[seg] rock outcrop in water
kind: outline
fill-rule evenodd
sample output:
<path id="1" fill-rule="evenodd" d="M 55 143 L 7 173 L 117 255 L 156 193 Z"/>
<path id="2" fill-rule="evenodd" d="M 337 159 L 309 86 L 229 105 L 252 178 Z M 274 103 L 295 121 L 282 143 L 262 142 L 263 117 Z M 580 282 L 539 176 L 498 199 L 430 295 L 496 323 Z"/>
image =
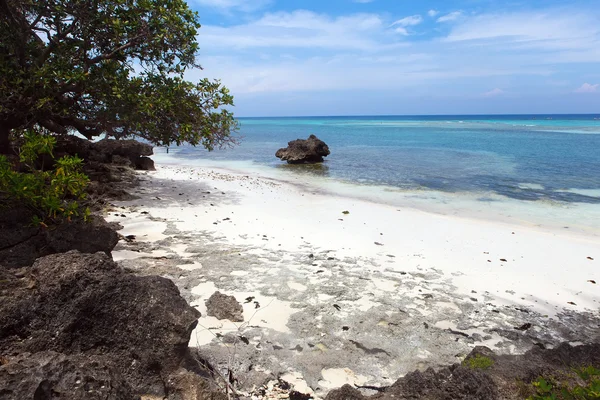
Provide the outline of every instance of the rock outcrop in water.
<path id="1" fill-rule="evenodd" d="M 276 157 L 291 164 L 314 163 L 324 162 L 323 157 L 329 156 L 330 152 L 328 146 L 314 135 L 310 135 L 307 140 L 299 139 L 288 142 L 288 147 L 279 149 L 276 153 Z"/>

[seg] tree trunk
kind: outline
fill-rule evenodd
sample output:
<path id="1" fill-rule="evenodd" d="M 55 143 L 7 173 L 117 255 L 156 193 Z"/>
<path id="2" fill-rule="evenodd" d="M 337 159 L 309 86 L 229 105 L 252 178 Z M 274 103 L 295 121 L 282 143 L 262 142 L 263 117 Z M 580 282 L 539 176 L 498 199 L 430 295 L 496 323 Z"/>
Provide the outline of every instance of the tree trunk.
<path id="1" fill-rule="evenodd" d="M 7 154 L 12 154 L 12 150 L 10 144 L 9 136 L 11 129 L 6 126 L 7 125 L 0 124 L 0 154 L 9 155 Z"/>

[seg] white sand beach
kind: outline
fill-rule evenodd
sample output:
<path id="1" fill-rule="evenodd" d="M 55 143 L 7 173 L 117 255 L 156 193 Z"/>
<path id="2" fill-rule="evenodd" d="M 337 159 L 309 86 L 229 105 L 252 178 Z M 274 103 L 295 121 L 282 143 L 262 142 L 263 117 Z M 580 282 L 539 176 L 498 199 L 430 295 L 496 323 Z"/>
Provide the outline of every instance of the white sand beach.
<path id="1" fill-rule="evenodd" d="M 475 345 L 485 345 L 500 353 L 520 353 L 536 345 L 550 347 L 561 341 L 598 340 L 600 317 L 600 241 L 596 234 L 522 224 L 514 220 L 502 222 L 458 215 L 443 215 L 410 208 L 324 193 L 316 188 L 261 176 L 253 172 L 238 172 L 216 168 L 160 164 L 155 172 L 141 174 L 142 184 L 132 192 L 140 199 L 116 203 L 107 211 L 109 220 L 123 224 L 122 234 L 136 236 L 131 242 L 121 241 L 112 256 L 124 266 L 146 273 L 157 273 L 173 280 L 191 304 L 203 313 L 190 344 L 216 365 L 233 369 L 247 380 L 239 385 L 248 388 L 281 376 L 301 391 L 322 397 L 331 389 L 347 382 L 380 387 L 415 369 L 457 362 Z M 236 324 L 206 316 L 205 300 L 216 290 L 234 297 L 244 305 L 245 322 Z"/>

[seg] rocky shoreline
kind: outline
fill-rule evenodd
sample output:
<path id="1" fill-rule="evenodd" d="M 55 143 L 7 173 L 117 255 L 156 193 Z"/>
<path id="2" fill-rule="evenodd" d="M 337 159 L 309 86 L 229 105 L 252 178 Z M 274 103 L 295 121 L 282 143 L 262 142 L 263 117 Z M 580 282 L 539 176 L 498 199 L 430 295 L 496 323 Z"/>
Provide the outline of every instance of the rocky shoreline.
<path id="1" fill-rule="evenodd" d="M 205 306 L 194 302 L 202 288 L 202 299 L 214 294 L 205 277 L 215 272 L 233 281 L 251 278 L 231 273 L 256 256 L 256 249 L 239 247 L 228 253 L 214 244 L 219 238 L 195 236 L 145 210 L 149 207 L 114 205 L 117 198 L 135 203 L 136 196 L 147 195 L 149 188 L 144 186 L 129 194 L 139 180 L 132 168 L 152 170 L 148 147 L 134 142 L 93 144 L 74 141 L 60 147 L 67 153 L 77 153 L 86 160 L 86 171 L 93 181 L 89 195 L 97 211 L 109 209 L 109 223 L 98 214 L 89 225 L 68 224 L 49 231 L 28 227 L 24 210 L 11 210 L 0 215 L 0 399 L 158 399 L 181 400 L 230 398 L 234 397 L 303 399 L 322 396 L 328 399 L 511 399 L 526 398 L 534 393 L 531 383 L 540 376 L 566 377 L 573 366 L 600 365 L 600 328 L 597 315 L 573 312 L 554 325 L 544 322 L 544 318 L 529 311 L 502 309 L 503 317 L 510 325 L 497 336 L 528 353 L 521 355 L 498 355 L 483 346 L 471 350 L 464 363 L 447 362 L 452 358 L 430 364 L 396 381 L 390 376 L 380 385 L 354 383 L 325 393 L 304 392 L 282 379 L 284 371 L 256 369 L 256 362 L 278 352 L 274 367 L 287 354 L 295 358 L 301 351 L 275 347 L 293 345 L 287 336 L 262 337 L 262 313 L 240 333 L 226 334 L 207 347 L 187 347 L 199 330 L 198 319 Z M 387 321 L 391 344 L 417 329 L 455 337 L 457 353 L 485 341 L 461 327 L 429 327 L 421 321 L 381 314 L 373 310 L 372 317 Z M 350 340 L 357 360 L 381 357 L 381 362 L 392 362 L 397 353 L 377 347 L 366 338 Z M 144 223 L 155 221 L 161 227 L 153 238 L 131 234 L 116 221 L 134 214 Z M 352 261 L 314 252 L 306 260 L 298 259 L 307 268 L 351 268 Z M 183 206 L 192 195 L 183 184 L 152 195 L 159 201 L 166 196 Z M 338 342 L 322 338 L 305 362 L 321 360 L 327 348 L 335 348 Z M 467 302 L 470 315 L 493 317 L 499 308 Z M 247 298 L 242 311 L 268 301 L 264 291 Z M 482 356 L 492 361 L 486 368 L 471 367 L 467 360 Z M 208 187 L 203 197 L 232 201 L 231 197 Z M 296 258 L 296 254 L 271 254 L 275 263 Z M 340 330 L 361 329 L 350 320 L 340 321 Z M 301 318 L 312 318 L 299 312 L 288 324 L 303 327 Z M 235 366 L 228 360 L 232 346 L 237 351 Z M 431 281 L 432 276 L 413 276 L 413 280 Z M 277 301 L 265 309 L 276 315 Z M 581 345 L 558 344 L 560 339 Z M 395 317 L 405 327 L 393 326 Z M 288 301 L 297 303 L 291 290 Z M 531 323 L 543 329 L 531 329 Z M 465 328 L 473 323 L 465 320 Z"/>

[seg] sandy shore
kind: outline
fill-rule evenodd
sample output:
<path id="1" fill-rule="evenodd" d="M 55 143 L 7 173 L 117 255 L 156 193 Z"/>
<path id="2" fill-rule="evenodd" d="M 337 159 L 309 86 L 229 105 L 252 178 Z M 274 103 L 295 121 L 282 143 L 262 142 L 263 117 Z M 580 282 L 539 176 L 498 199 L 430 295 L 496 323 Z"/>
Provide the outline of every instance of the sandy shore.
<path id="1" fill-rule="evenodd" d="M 561 341 L 584 342 L 600 339 L 600 259 L 600 242 L 595 235 L 576 234 L 571 232 L 442 215 L 344 197 L 328 196 L 304 187 L 255 175 L 210 168 L 195 168 L 170 165 L 142 176 L 142 184 L 134 191 L 139 200 L 116 203 L 108 212 L 108 220 L 121 222 L 123 236 L 134 235 L 136 239 L 121 242 L 112 256 L 126 267 L 172 278 L 187 299 L 203 313 L 190 343 L 215 364 L 236 371 L 241 387 L 248 389 L 280 376 L 300 390 L 322 398 L 330 389 L 348 382 L 359 385 L 384 386 L 410 371 L 459 361 L 475 345 L 485 345 L 500 353 L 522 352 L 534 345 L 552 346 Z M 206 316 L 204 302 L 215 290 L 235 296 L 244 306 L 245 323 L 236 324 Z"/>

